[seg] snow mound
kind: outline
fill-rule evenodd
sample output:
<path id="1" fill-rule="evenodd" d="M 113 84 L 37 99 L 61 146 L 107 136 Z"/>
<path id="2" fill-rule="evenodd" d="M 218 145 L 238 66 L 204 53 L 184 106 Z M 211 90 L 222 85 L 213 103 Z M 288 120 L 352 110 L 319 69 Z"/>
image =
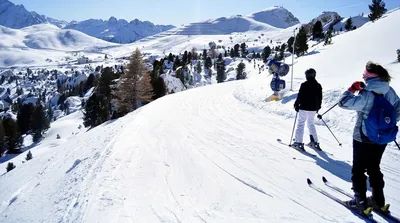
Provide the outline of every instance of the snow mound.
<path id="1" fill-rule="evenodd" d="M 359 28 L 365 24 L 371 21 L 370 20 L 367 16 L 354 16 L 356 17 L 352 17 L 352 22 L 354 27 L 355 25 L 358 29 Z M 336 30 L 340 30 L 341 28 L 344 32 L 346 23 L 349 18 L 344 18 L 334 26 L 335 31 Z"/>

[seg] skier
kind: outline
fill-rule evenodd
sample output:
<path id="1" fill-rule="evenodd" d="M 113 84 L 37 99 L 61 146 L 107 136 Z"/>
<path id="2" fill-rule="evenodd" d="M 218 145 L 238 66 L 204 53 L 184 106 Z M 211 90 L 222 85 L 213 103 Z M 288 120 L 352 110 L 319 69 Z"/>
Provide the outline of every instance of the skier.
<path id="1" fill-rule="evenodd" d="M 321 107 L 322 99 L 322 88 L 320 84 L 315 79 L 316 75 L 316 71 L 310 67 L 305 73 L 307 81 L 301 84 L 300 90 L 296 100 L 294 104 L 294 108 L 298 114 L 298 120 L 295 137 L 295 141 L 292 146 L 296 149 L 304 151 L 303 137 L 304 131 L 304 125 L 306 120 L 307 122 L 310 135 L 310 142 L 306 145 L 316 150 L 321 151 L 318 141 L 317 133 L 314 124 L 314 119 L 315 115 Z"/>
<path id="2" fill-rule="evenodd" d="M 385 199 L 383 190 L 384 184 L 383 175 L 380 170 L 380 164 L 383 153 L 387 145 L 387 142 L 377 142 L 372 133 L 373 132 L 369 120 L 375 119 L 376 121 L 381 115 L 378 113 L 384 113 L 382 109 L 376 111 L 375 108 L 379 100 L 384 100 L 388 107 L 384 110 L 390 112 L 392 119 L 385 115 L 383 117 L 383 123 L 391 124 L 391 128 L 388 135 L 377 133 L 376 136 L 383 137 L 387 137 L 388 141 L 394 141 L 397 133 L 397 128 L 396 124 L 400 119 L 400 101 L 398 95 L 389 85 L 391 78 L 387 70 L 380 65 L 368 61 L 363 76 L 366 85 L 362 82 L 354 82 L 348 90 L 344 92 L 339 102 L 339 106 L 344 109 L 357 111 L 357 119 L 353 133 L 353 155 L 352 178 L 352 188 L 354 192 L 354 199 L 346 202 L 347 205 L 365 211 L 369 206 L 384 213 L 388 213 L 388 205 L 385 205 Z M 366 195 L 367 188 L 365 172 L 369 175 L 369 179 L 372 190 L 372 196 L 367 198 Z M 353 94 L 357 91 L 359 91 L 358 95 Z M 376 97 L 383 96 L 379 98 Z"/>

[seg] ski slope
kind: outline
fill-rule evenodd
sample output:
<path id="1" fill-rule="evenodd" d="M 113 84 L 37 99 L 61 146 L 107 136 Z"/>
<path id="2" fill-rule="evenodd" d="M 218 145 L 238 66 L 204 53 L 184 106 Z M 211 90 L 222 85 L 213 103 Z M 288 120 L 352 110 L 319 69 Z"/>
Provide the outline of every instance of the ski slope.
<path id="1" fill-rule="evenodd" d="M 316 121 L 321 146 L 325 152 L 321 153 L 309 151 L 317 157 L 307 156 L 277 142 L 278 138 L 289 143 L 295 115 L 293 105 L 299 86 L 304 80 L 304 71 L 311 66 L 317 70 L 317 79 L 322 85 L 324 92 L 322 111 L 327 110 L 339 100 L 341 94 L 353 81 L 360 80 L 366 61 L 373 60 L 385 66 L 394 77 L 392 86 L 400 93 L 400 82 L 396 79 L 400 71 L 400 64 L 396 61 L 395 49 L 400 48 L 398 27 L 400 19 L 400 11 L 394 11 L 374 23 L 368 23 L 359 29 L 333 38 L 333 45 L 324 46 L 318 45 L 310 49 L 307 55 L 298 59 L 295 64 L 293 91 L 287 91 L 281 101 L 267 103 L 262 100 L 272 93 L 269 87 L 270 77 L 265 72 L 259 75 L 249 64 L 246 69 L 251 79 L 207 86 L 169 95 L 153 102 L 120 119 L 111 121 L 89 131 L 76 136 L 47 150 L 26 163 L 17 163 L 16 169 L 0 177 L 0 222 L 252 222 L 364 222 L 345 208 L 312 190 L 305 181 L 309 178 L 323 188 L 321 177 L 325 176 L 331 181 L 351 193 L 352 131 L 356 113 L 335 108 L 325 115 L 324 119 L 344 146 L 340 147 L 323 123 Z M 400 217 L 400 172 L 399 168 L 400 152 L 393 143 L 388 145 L 381 166 L 386 182 L 385 193 L 392 212 Z M 342 199 L 347 199 L 340 194 L 331 192 Z M 290 76 L 285 80 L 290 88 Z M 376 220 L 384 222 L 379 216 L 375 215 Z"/>

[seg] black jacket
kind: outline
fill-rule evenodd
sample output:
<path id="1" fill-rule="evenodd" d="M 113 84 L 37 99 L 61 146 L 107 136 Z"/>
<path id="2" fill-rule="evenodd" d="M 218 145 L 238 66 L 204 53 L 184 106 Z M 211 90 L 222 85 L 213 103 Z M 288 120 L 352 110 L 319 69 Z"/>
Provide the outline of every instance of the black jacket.
<path id="1" fill-rule="evenodd" d="M 297 98 L 294 105 L 295 107 L 299 107 L 299 109 L 309 111 L 317 111 L 321 108 L 322 100 L 322 88 L 320 84 L 313 78 L 309 79 L 303 83 L 301 85 Z"/>

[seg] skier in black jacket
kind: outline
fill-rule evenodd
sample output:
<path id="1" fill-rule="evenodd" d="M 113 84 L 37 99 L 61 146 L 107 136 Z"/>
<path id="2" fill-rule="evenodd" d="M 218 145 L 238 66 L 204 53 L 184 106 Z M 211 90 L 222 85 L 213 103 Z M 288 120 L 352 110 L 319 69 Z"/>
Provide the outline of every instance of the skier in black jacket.
<path id="1" fill-rule="evenodd" d="M 314 124 L 314 119 L 315 115 L 321 107 L 322 99 L 322 88 L 320 84 L 315 79 L 316 75 L 316 71 L 310 67 L 305 73 L 307 81 L 302 83 L 296 100 L 294 106 L 295 109 L 298 114 L 298 120 L 295 137 L 295 141 L 292 146 L 297 149 L 304 151 L 303 137 L 304 131 L 304 125 L 306 120 L 307 122 L 310 135 L 310 140 L 311 142 L 307 145 L 310 147 L 320 151 L 321 149 L 319 145 L 316 130 Z"/>

